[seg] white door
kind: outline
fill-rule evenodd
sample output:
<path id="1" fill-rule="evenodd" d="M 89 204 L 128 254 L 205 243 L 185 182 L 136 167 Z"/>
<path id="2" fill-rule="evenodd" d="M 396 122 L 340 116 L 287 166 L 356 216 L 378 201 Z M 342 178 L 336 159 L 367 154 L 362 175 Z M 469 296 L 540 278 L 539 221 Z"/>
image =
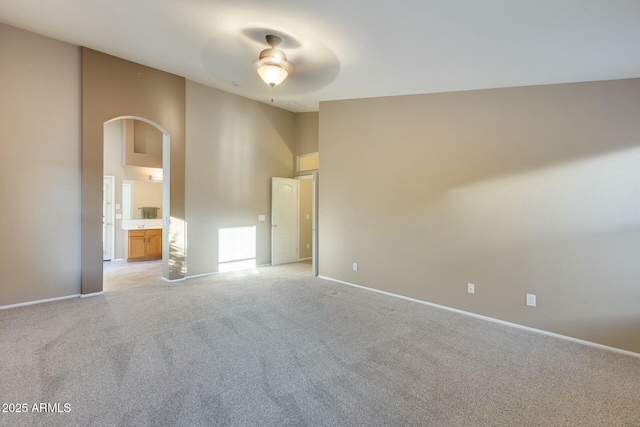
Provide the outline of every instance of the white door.
<path id="1" fill-rule="evenodd" d="M 105 176 L 103 179 L 103 260 L 113 260 L 114 238 L 114 221 L 113 217 L 114 211 L 113 201 L 114 195 L 114 185 L 115 177 L 111 176 Z"/>
<path id="2" fill-rule="evenodd" d="M 296 262 L 299 260 L 298 252 L 298 181 L 294 179 L 272 177 L 272 265 Z"/>

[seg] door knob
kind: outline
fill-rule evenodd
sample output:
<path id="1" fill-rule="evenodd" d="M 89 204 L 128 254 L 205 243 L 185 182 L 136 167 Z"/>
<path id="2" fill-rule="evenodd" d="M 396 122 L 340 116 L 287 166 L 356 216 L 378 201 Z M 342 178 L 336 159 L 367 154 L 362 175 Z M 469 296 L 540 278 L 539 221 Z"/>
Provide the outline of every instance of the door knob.
<path id="1" fill-rule="evenodd" d="M 272 226 L 273 228 L 277 228 L 277 224 L 273 224 Z"/>

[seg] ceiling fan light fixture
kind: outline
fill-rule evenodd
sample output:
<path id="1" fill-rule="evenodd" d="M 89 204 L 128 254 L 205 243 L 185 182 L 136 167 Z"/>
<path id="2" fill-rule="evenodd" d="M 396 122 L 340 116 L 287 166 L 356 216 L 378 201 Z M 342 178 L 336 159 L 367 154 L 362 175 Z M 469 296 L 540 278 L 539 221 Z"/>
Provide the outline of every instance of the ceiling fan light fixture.
<path id="1" fill-rule="evenodd" d="M 266 83 L 272 87 L 274 87 L 278 85 L 284 81 L 288 75 L 287 70 L 281 65 L 272 63 L 268 63 L 258 67 L 257 71 L 262 80 Z"/>
<path id="2" fill-rule="evenodd" d="M 289 70 L 292 68 L 283 51 L 276 48 L 282 41 L 280 37 L 273 35 L 267 35 L 266 38 L 267 42 L 271 47 L 263 50 L 260 54 L 259 59 L 259 64 L 257 71 L 263 81 L 272 87 L 277 86 L 285 80 L 289 74 Z"/>

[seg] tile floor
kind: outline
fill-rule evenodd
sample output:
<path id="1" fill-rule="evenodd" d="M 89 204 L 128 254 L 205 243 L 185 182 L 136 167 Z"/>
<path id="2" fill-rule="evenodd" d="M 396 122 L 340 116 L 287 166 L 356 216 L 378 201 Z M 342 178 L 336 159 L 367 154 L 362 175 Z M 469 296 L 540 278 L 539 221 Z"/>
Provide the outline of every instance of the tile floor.
<path id="1" fill-rule="evenodd" d="M 162 260 L 157 260 L 153 261 L 133 262 L 128 263 L 125 261 L 105 261 L 103 264 L 103 291 L 108 292 L 144 286 L 150 286 L 162 283 Z M 304 260 L 299 263 L 311 265 L 311 260 Z M 233 271 L 224 274 L 235 275 Z"/>
<path id="2" fill-rule="evenodd" d="M 105 261 L 103 264 L 103 291 L 108 292 L 142 286 L 149 286 L 161 283 L 162 265 L 162 260 L 156 260 L 154 261 L 148 261 L 127 263 L 126 261 Z"/>

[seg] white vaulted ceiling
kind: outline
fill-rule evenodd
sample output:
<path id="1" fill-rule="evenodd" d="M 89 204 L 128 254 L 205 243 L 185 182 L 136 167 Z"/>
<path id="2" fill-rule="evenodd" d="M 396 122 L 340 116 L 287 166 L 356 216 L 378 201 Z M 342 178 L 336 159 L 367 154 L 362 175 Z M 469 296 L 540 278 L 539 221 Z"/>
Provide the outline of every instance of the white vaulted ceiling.
<path id="1" fill-rule="evenodd" d="M 1 22 L 183 76 L 197 82 L 260 101 L 270 103 L 291 111 L 318 111 L 318 101 L 556 83 L 640 77 L 640 0 L 401 0 L 397 1 L 301 0 L 0 0 L 0 18 Z M 254 68 L 259 52 L 267 46 L 264 37 L 269 32 L 283 37 L 281 48 L 295 67 L 294 73 L 281 85 L 272 90 L 260 80 Z"/>

